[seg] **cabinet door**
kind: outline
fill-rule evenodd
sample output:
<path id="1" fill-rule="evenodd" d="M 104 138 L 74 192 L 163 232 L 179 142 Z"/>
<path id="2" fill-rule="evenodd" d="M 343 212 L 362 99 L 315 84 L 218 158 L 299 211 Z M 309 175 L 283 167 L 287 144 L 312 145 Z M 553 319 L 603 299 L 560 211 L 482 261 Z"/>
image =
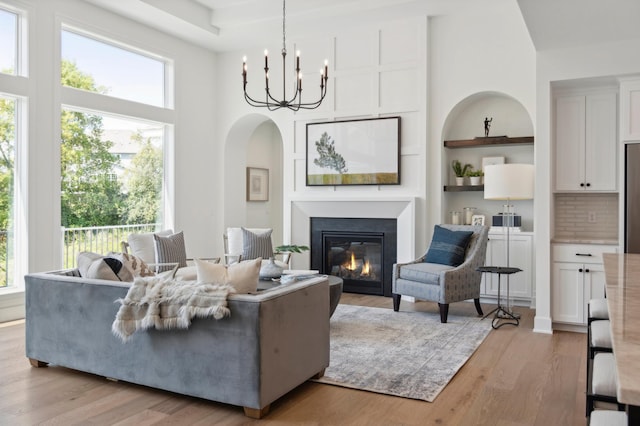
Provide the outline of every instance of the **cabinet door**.
<path id="1" fill-rule="evenodd" d="M 622 140 L 627 141 L 636 140 L 640 140 L 640 80 L 631 80 L 629 81 L 622 81 L 620 86 L 622 126 Z"/>
<path id="2" fill-rule="evenodd" d="M 586 128 L 585 151 L 585 189 L 596 191 L 615 191 L 617 174 L 617 137 L 617 97 L 616 93 L 591 94 L 586 97 Z"/>
<path id="3" fill-rule="evenodd" d="M 554 262 L 552 272 L 552 318 L 554 322 L 560 322 L 576 324 L 585 324 L 584 272 L 579 271 L 584 268 L 582 264 Z"/>
<path id="4" fill-rule="evenodd" d="M 587 324 L 587 304 L 590 299 L 597 298 L 605 298 L 605 274 L 603 264 L 587 264 L 585 267 L 585 294 L 584 323 Z"/>
<path id="5" fill-rule="evenodd" d="M 516 235 L 511 234 L 509 242 L 509 266 L 521 268 L 523 271 L 510 275 L 505 275 L 501 277 L 501 298 L 507 295 L 507 279 L 509 287 L 509 296 L 521 299 L 531 299 L 532 255 L 532 237 L 528 235 Z M 487 264 L 493 266 L 507 266 L 506 259 L 506 236 L 502 235 L 490 235 L 489 243 L 492 250 L 487 252 Z M 485 274 L 485 295 L 497 296 L 498 288 L 498 276 L 495 274 Z"/>
<path id="6" fill-rule="evenodd" d="M 585 136 L 585 96 L 579 96 L 558 97 L 556 101 L 555 163 L 555 186 L 558 191 L 571 191 L 583 189 L 585 170 L 585 154 L 584 150 Z"/>

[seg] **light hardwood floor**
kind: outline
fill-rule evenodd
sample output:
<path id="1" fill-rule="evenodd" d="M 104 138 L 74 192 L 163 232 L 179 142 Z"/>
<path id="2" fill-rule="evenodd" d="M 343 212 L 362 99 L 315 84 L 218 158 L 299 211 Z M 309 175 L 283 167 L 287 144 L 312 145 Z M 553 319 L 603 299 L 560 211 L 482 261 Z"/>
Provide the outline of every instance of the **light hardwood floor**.
<path id="1" fill-rule="evenodd" d="M 0 325 L 0 425 L 27 425 L 40 424 L 63 425 L 239 425 L 257 423 L 264 425 L 427 425 L 586 425 L 585 402 L 586 335 L 577 333 L 557 332 L 552 335 L 532 333 L 534 311 L 528 309 L 516 308 L 523 315 L 520 327 L 505 326 L 493 331 L 433 403 L 429 403 L 309 382 L 302 385 L 272 404 L 270 414 L 260 421 L 245 418 L 242 408 L 179 395 L 121 382 L 111 382 L 104 378 L 59 367 L 32 368 L 24 356 L 24 323 Z M 344 294 L 340 303 L 392 308 L 391 298 Z M 402 302 L 401 310 L 425 310 L 437 313 L 437 305 L 429 302 L 410 303 Z M 476 315 L 473 303 L 456 303 L 451 305 L 450 314 Z M 482 305 L 487 313 L 493 306 Z"/>

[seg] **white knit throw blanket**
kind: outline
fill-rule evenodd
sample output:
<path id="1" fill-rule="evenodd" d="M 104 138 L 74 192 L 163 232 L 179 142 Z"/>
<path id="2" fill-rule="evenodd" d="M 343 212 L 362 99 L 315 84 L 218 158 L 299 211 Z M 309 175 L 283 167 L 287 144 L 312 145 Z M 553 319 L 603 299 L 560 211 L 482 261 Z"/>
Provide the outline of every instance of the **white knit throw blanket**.
<path id="1" fill-rule="evenodd" d="M 112 333 L 127 342 L 131 335 L 139 330 L 144 330 L 154 327 L 158 329 L 187 329 L 191 323 L 194 317 L 204 318 L 213 316 L 216 320 L 230 315 L 230 311 L 227 306 L 227 295 L 236 291 L 232 286 L 190 281 L 181 282 L 171 279 L 155 277 L 136 278 L 125 298 L 116 300 L 121 304 L 112 326 Z"/>

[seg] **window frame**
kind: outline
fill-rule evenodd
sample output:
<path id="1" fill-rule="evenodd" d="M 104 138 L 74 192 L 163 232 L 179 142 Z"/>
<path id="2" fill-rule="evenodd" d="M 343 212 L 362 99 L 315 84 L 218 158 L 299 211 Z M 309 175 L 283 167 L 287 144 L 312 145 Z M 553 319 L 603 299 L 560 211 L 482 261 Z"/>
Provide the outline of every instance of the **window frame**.
<path id="1" fill-rule="evenodd" d="M 174 130 L 176 119 L 174 108 L 174 61 L 166 56 L 154 53 L 142 46 L 138 47 L 118 40 L 115 35 L 108 35 L 103 31 L 78 23 L 66 18 L 58 17 L 56 26 L 57 42 L 56 82 L 54 90 L 59 91 L 58 117 L 64 109 L 69 109 L 103 115 L 120 117 L 137 121 L 147 121 L 164 125 L 163 163 L 164 167 L 161 216 L 159 221 L 165 229 L 174 228 L 175 174 L 175 163 Z M 61 83 L 62 41 L 62 31 L 68 31 L 139 54 L 164 62 L 164 107 L 160 107 L 66 86 Z M 60 119 L 56 123 L 56 133 L 60 134 Z M 60 165 L 60 152 L 58 148 L 57 164 Z M 60 200 L 60 185 L 58 184 L 58 200 Z M 61 242 L 63 237 L 61 231 L 58 238 Z M 61 252 L 60 265 L 63 260 Z M 60 166 L 57 174 L 61 173 Z"/>
<path id="2" fill-rule="evenodd" d="M 164 63 L 163 82 L 163 106 L 158 106 L 112 96 L 108 95 L 101 95 L 111 98 L 140 104 L 155 108 L 166 109 L 174 109 L 173 75 L 174 61 L 169 58 L 129 44 L 116 40 L 97 31 L 84 29 L 78 26 L 61 22 L 58 33 L 59 39 L 59 54 L 58 56 L 61 60 L 62 44 L 61 40 L 63 31 L 68 32 L 138 55 Z M 88 93 L 96 93 L 65 86 L 61 86 L 64 88 L 77 90 Z"/>

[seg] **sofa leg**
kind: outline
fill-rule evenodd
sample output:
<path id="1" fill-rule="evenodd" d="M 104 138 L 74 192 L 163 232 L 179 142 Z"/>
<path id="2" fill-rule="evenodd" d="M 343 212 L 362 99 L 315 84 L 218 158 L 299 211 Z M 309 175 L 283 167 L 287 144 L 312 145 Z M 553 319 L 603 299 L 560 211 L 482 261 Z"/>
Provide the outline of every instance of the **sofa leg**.
<path id="1" fill-rule="evenodd" d="M 393 304 L 393 308 L 395 312 L 399 311 L 400 302 L 401 300 L 401 295 L 399 294 L 394 294 L 396 293 L 392 294 Z"/>
<path id="2" fill-rule="evenodd" d="M 320 371 L 311 378 L 313 379 L 319 379 L 323 377 L 325 373 L 325 369 L 323 369 Z"/>
<path id="3" fill-rule="evenodd" d="M 440 312 L 441 323 L 446 323 L 447 321 L 449 306 L 449 304 L 442 304 L 438 303 L 439 308 Z"/>
<path id="4" fill-rule="evenodd" d="M 269 413 L 270 405 L 267 405 L 261 409 L 257 409 L 248 407 L 243 407 L 245 416 L 256 419 L 260 419 L 265 416 Z"/>
<path id="5" fill-rule="evenodd" d="M 32 366 L 38 368 L 47 367 L 48 365 L 48 363 L 46 362 L 40 361 L 36 359 L 30 358 L 29 357 L 29 361 L 31 365 Z"/>
<path id="6" fill-rule="evenodd" d="M 475 307 L 479 316 L 483 316 L 483 313 L 482 308 L 480 304 L 480 300 L 481 299 L 478 298 L 474 299 Z"/>

